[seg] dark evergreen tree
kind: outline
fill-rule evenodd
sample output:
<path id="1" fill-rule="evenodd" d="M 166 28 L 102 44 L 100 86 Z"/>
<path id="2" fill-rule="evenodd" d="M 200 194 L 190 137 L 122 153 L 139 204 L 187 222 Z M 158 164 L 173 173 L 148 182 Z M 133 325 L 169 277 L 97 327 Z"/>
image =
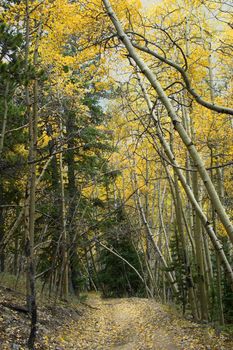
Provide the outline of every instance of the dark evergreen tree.
<path id="1" fill-rule="evenodd" d="M 20 146 L 25 142 L 26 133 L 19 128 L 25 124 L 24 117 L 24 109 L 20 94 L 17 97 L 16 91 L 23 83 L 23 69 L 24 63 L 21 53 L 23 44 L 21 34 L 15 33 L 15 29 L 0 21 L 0 129 L 0 209 L 0 271 L 4 271 L 5 267 L 5 253 L 6 245 L 4 241 L 5 233 L 7 229 L 5 219 L 9 213 L 14 215 L 11 207 L 19 205 L 22 194 L 16 181 L 22 176 L 23 164 L 25 159 L 20 150 Z M 20 129 L 11 132 L 12 129 Z"/>
<path id="2" fill-rule="evenodd" d="M 106 297 L 142 296 L 144 295 L 144 285 L 135 271 L 123 260 L 108 250 L 102 248 L 100 253 L 99 260 L 100 270 L 98 276 L 102 288 L 103 294 Z M 115 216 L 110 218 L 105 224 L 106 235 L 104 241 L 106 246 L 130 263 L 137 271 L 141 272 L 141 267 L 138 255 L 139 254 L 142 262 L 143 260 L 142 254 L 136 252 L 135 247 L 132 241 L 131 228 L 124 213 L 124 210 L 120 206 L 115 213 Z"/>

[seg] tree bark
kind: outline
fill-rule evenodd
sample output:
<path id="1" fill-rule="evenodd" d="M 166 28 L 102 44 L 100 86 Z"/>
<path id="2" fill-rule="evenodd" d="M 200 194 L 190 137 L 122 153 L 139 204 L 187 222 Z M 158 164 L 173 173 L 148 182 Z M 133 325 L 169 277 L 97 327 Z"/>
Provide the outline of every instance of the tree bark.
<path id="1" fill-rule="evenodd" d="M 38 113 L 38 81 L 36 77 L 33 83 L 33 95 L 32 112 L 31 109 L 31 103 L 29 85 L 29 58 L 30 36 L 30 17 L 29 0 L 26 0 L 26 12 L 25 17 L 26 29 L 25 62 L 25 67 L 27 79 L 25 90 L 27 115 L 29 124 L 29 155 L 28 159 L 30 163 L 28 185 L 28 195 L 26 199 L 25 217 L 26 223 L 26 235 L 25 250 L 27 261 L 27 302 L 28 308 L 31 314 L 31 325 L 30 334 L 28 340 L 28 348 L 33 350 L 36 336 L 37 312 L 35 281 L 35 268 L 34 245 L 35 219 L 36 189 L 36 164 L 35 162 L 37 154 L 37 135 Z M 35 48 L 33 62 L 35 68 L 37 67 L 38 55 L 38 48 L 40 32 L 41 27 L 39 27 L 35 44 Z"/>
<path id="2" fill-rule="evenodd" d="M 68 168 L 67 169 L 68 181 L 67 185 L 68 199 L 67 227 L 69 235 L 71 244 L 69 249 L 71 280 L 72 287 L 76 295 L 79 295 L 79 291 L 78 280 L 80 276 L 79 266 L 78 247 L 78 236 L 77 217 L 77 208 L 79 200 L 80 195 L 77 188 L 76 184 L 75 173 L 75 155 L 73 149 L 75 145 L 74 137 L 75 131 L 75 121 L 72 114 L 67 110 L 67 114 L 66 129 L 68 136 L 68 147 L 70 150 L 66 156 L 67 164 Z"/>
<path id="3" fill-rule="evenodd" d="M 9 86 L 9 82 L 6 83 L 4 98 L 4 104 L 3 121 L 2 128 L 0 136 L 0 158 L 1 158 L 3 150 L 4 145 L 4 141 L 6 129 L 8 113 L 8 100 Z"/>
<path id="4" fill-rule="evenodd" d="M 202 223 L 202 224 L 210 238 L 212 243 L 224 266 L 227 272 L 227 274 L 231 282 L 233 288 L 233 273 L 232 268 L 224 252 L 221 242 L 216 238 L 215 232 L 207 218 L 202 209 L 198 203 L 191 189 L 187 184 L 186 180 L 181 170 L 179 165 L 176 160 L 174 155 L 171 150 L 169 145 L 165 139 L 162 132 L 160 125 L 154 110 L 153 105 L 149 97 L 141 79 L 137 71 L 137 76 L 143 93 L 146 101 L 152 118 L 153 118 L 157 133 L 157 136 L 165 152 L 165 153 L 174 169 L 181 183 L 183 188 L 185 191 L 188 198 L 195 209 L 196 213 L 199 217 Z"/>
<path id="5" fill-rule="evenodd" d="M 196 215 L 195 208 L 194 210 L 195 215 L 194 218 L 194 235 L 196 250 L 196 259 L 197 277 L 197 281 L 200 299 L 201 312 L 201 316 L 202 320 L 208 320 L 208 304 L 206 287 L 205 278 L 204 266 L 203 245 L 202 228 L 200 218 Z M 198 203 L 199 201 L 198 179 L 198 175 L 195 171 L 192 175 L 193 175 L 193 187 L 194 195 Z M 206 237 L 203 238 L 206 239 Z"/>
<path id="6" fill-rule="evenodd" d="M 130 56 L 135 62 L 157 93 L 162 103 L 166 109 L 169 116 L 170 117 L 175 129 L 178 133 L 185 146 L 186 146 L 193 161 L 200 175 L 205 186 L 212 203 L 232 243 L 233 243 L 233 226 L 221 202 L 213 184 L 203 162 L 192 141 L 185 130 L 176 113 L 169 99 L 164 90 L 159 82 L 156 77 L 145 63 L 136 52 L 129 38 L 124 31 L 120 22 L 112 8 L 111 3 L 107 0 L 102 0 L 106 10 L 111 20 L 117 31 L 117 33 L 120 39 L 125 46 Z"/>
<path id="7" fill-rule="evenodd" d="M 62 257 L 61 280 L 61 296 L 66 300 L 68 299 L 69 289 L 69 269 L 68 252 L 68 248 L 67 225 L 67 220 L 66 207 L 65 198 L 64 177 L 63 154 L 62 150 L 63 148 L 61 145 L 61 150 L 59 154 L 59 159 L 60 181 L 61 200 L 61 204 L 62 238 Z M 61 119 L 60 121 L 60 134 L 61 144 L 63 141 L 63 125 Z"/>

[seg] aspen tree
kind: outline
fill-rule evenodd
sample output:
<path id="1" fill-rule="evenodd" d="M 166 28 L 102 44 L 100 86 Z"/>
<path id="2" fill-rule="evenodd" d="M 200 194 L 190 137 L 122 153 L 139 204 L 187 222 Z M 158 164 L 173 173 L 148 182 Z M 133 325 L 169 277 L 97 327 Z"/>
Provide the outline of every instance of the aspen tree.
<path id="1" fill-rule="evenodd" d="M 220 324 L 223 325 L 224 323 L 224 316 L 222 298 L 222 288 L 221 284 L 222 276 L 220 260 L 217 254 L 216 253 L 216 257 L 217 279 L 217 291 L 218 307 Z M 209 53 L 208 58 L 209 68 L 208 66 L 209 84 L 211 101 L 214 105 L 215 101 L 214 81 L 213 64 L 213 58 L 212 60 L 213 52 L 211 42 L 208 42 L 208 47 Z M 216 186 L 219 197 L 222 203 L 223 203 L 224 193 L 224 187 L 223 182 L 221 178 L 221 169 L 216 168 L 217 182 Z M 216 232 L 216 217 L 215 212 L 213 207 L 212 209 L 212 216 L 213 226 Z M 214 182 L 214 173 L 213 175 L 214 170 L 212 168 L 210 171 L 210 175 L 213 182 Z M 211 164 L 213 167 L 213 151 L 212 147 L 210 151 L 211 155 Z M 204 38 L 203 41 L 204 43 Z"/>
<path id="2" fill-rule="evenodd" d="M 128 52 L 130 57 L 134 60 L 136 64 L 151 84 L 157 93 L 162 103 L 166 109 L 169 116 L 170 117 L 175 129 L 178 133 L 185 146 L 186 146 L 195 165 L 200 175 L 205 186 L 212 203 L 221 221 L 225 228 L 232 243 L 233 243 L 233 226 L 221 202 L 202 159 L 197 151 L 195 146 L 185 130 L 176 113 L 169 99 L 155 75 L 149 68 L 147 64 L 141 58 L 137 53 L 128 36 L 124 31 L 122 26 L 120 22 L 112 8 L 111 3 L 107 0 L 102 0 L 105 7 L 107 13 L 116 29 L 118 36 L 124 45 Z"/>
<path id="3" fill-rule="evenodd" d="M 195 260 L 197 272 L 197 277 L 198 295 L 200 299 L 200 312 L 202 320 L 208 320 L 208 299 L 206 285 L 204 264 L 205 264 L 203 253 L 204 248 L 203 243 L 203 239 L 207 239 L 207 237 L 203 236 L 201 220 L 196 213 L 195 207 L 192 212 L 190 206 L 188 206 L 188 212 L 191 219 L 190 224 L 191 231 L 193 227 L 193 233 L 195 244 Z M 184 100 L 183 102 L 182 111 L 183 123 L 186 131 L 190 138 L 195 139 L 192 123 L 191 116 L 191 108 L 185 107 L 185 100 L 186 94 L 183 92 L 182 96 Z M 194 195 L 198 203 L 201 207 L 198 179 L 198 171 L 193 171 L 190 177 L 190 173 L 188 170 L 186 173 L 187 183 L 193 190 Z M 186 52 L 186 56 L 188 57 L 190 52 L 189 41 L 190 24 L 189 18 L 186 18 L 185 42 Z M 187 168 L 190 168 L 194 169 L 192 161 L 190 158 L 189 152 L 187 152 L 186 159 Z"/>
<path id="4" fill-rule="evenodd" d="M 133 180 L 135 184 L 136 190 L 136 201 L 139 213 L 146 230 L 149 239 L 155 251 L 158 255 L 162 265 L 165 269 L 168 270 L 168 265 L 166 260 L 164 256 L 154 238 L 150 226 L 148 222 L 141 202 L 140 193 L 138 189 L 136 173 L 133 174 Z M 178 288 L 173 276 L 171 272 L 166 270 L 166 274 L 168 280 L 170 284 L 170 286 L 176 296 L 178 293 Z"/>
<path id="5" fill-rule="evenodd" d="M 202 209 L 196 200 L 191 188 L 187 185 L 186 180 L 181 170 L 179 165 L 176 160 L 174 155 L 171 150 L 169 145 L 163 136 L 160 125 L 154 110 L 153 105 L 141 80 L 139 79 L 140 84 L 151 115 L 154 121 L 157 133 L 156 135 L 159 139 L 160 142 L 164 149 L 166 155 L 173 166 L 176 173 L 191 203 L 195 209 L 196 213 L 199 217 L 202 223 L 202 224 L 210 238 L 214 247 L 215 247 L 217 253 L 220 257 L 225 268 L 228 274 L 231 284 L 233 284 L 233 272 L 230 264 L 223 250 L 222 244 L 218 240 L 212 227 Z M 138 78 L 139 77 L 139 73 L 137 73 Z"/>

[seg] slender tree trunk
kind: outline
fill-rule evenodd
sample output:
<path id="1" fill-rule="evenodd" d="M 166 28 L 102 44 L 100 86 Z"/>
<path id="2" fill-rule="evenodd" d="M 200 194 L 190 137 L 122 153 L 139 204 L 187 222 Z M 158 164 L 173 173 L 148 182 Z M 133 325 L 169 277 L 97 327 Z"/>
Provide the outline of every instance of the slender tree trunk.
<path id="1" fill-rule="evenodd" d="M 5 225 L 4 208 L 2 207 L 0 207 L 0 272 L 4 272 L 5 268 L 5 248 L 4 244 L 5 230 Z M 3 183 L 2 179 L 0 179 L 0 204 L 4 204 L 4 192 Z"/>
<path id="2" fill-rule="evenodd" d="M 8 113 L 8 102 L 9 86 L 9 82 L 6 83 L 6 84 L 4 96 L 4 106 L 3 119 L 2 128 L 0 136 L 0 158 L 1 158 L 3 150 L 4 145 L 4 141 L 6 129 Z"/>
<path id="3" fill-rule="evenodd" d="M 196 214 L 195 209 L 194 210 L 194 235 L 196 250 L 196 255 L 197 275 L 198 291 L 199 291 L 201 311 L 201 316 L 202 320 L 208 320 L 208 303 L 206 287 L 205 280 L 204 263 L 203 250 L 203 246 L 202 227 L 200 219 Z M 199 197 L 198 174 L 195 172 L 193 172 L 193 187 L 194 195 L 198 203 L 200 201 Z M 204 237 L 204 239 L 208 239 L 206 238 Z"/>
<path id="4" fill-rule="evenodd" d="M 223 305 L 222 294 L 222 274 L 220 260 L 218 256 L 216 257 L 217 267 L 217 276 L 218 290 L 219 310 L 219 316 L 220 324 L 223 325 L 225 324 L 224 315 Z M 216 169 L 217 173 L 218 189 L 220 198 L 223 203 L 224 200 L 224 185 L 223 174 L 222 169 L 218 168 Z"/>
<path id="5" fill-rule="evenodd" d="M 69 251 L 70 261 L 71 282 L 73 290 L 78 297 L 79 291 L 78 280 L 80 276 L 79 266 L 78 247 L 78 241 L 79 237 L 78 233 L 77 220 L 76 215 L 77 207 L 80 196 L 76 185 L 75 174 L 75 155 L 73 149 L 75 145 L 74 137 L 75 133 L 75 123 L 73 115 L 67 110 L 67 116 L 66 129 L 68 136 L 69 134 L 68 145 L 69 151 L 66 157 L 68 169 L 67 167 L 68 182 L 67 184 L 68 200 L 69 206 L 68 204 L 67 223 L 67 229 L 69 233 L 70 241 L 71 242 Z"/>
<path id="6" fill-rule="evenodd" d="M 216 253 L 216 257 L 217 279 L 217 297 L 218 301 L 219 317 L 219 321 L 221 325 L 224 325 L 224 314 L 223 310 L 222 293 L 222 284 L 221 286 L 222 279 L 222 275 L 219 256 L 218 258 L 217 254 Z M 209 43 L 209 51 L 210 49 L 209 58 L 209 83 L 210 89 L 211 103 L 215 103 L 214 79 L 213 67 L 212 58 L 212 54 L 211 43 Z M 217 179 L 217 189 L 219 196 L 221 202 L 223 203 L 224 195 L 224 189 L 222 176 L 220 167 L 219 170 L 217 167 L 216 171 Z M 212 210 L 212 218 L 214 227 L 216 227 L 215 218 L 215 212 L 216 211 Z M 213 150 L 211 147 L 211 165 L 213 162 Z M 213 171 L 211 168 L 211 177 L 212 181 L 214 181 L 213 176 Z"/>
<path id="7" fill-rule="evenodd" d="M 207 286 L 207 292 L 210 293 L 213 285 L 213 269 L 211 257 L 210 252 L 209 244 L 208 239 L 203 239 L 204 247 L 203 258 L 204 256 L 205 265 L 204 263 L 205 269 L 205 278 Z"/>
<path id="8" fill-rule="evenodd" d="M 14 263 L 13 272 L 16 277 L 17 275 L 18 269 L 18 265 L 19 249 L 19 239 L 18 235 L 17 235 L 14 240 Z"/>
<path id="9" fill-rule="evenodd" d="M 161 199 L 160 193 L 160 189 L 159 187 L 158 194 L 158 205 L 159 217 L 162 230 L 164 234 L 166 250 L 167 250 L 167 254 L 169 262 L 170 263 L 172 263 L 172 258 L 169 247 L 169 239 L 167 230 L 164 223 L 163 213 L 163 209 L 162 209 L 164 204 L 164 200 L 166 192 L 166 187 L 165 185 L 164 190 L 163 196 Z"/>
<path id="10" fill-rule="evenodd" d="M 140 215 L 147 232 L 147 234 L 153 246 L 155 251 L 158 255 L 161 262 L 166 271 L 167 278 L 170 284 L 170 286 L 176 296 L 178 293 L 178 289 L 173 276 L 171 272 L 169 271 L 168 270 L 168 266 L 166 261 L 158 245 L 155 241 L 153 234 L 149 225 L 146 219 L 146 217 L 141 203 L 139 191 L 138 190 L 136 191 L 137 201 L 138 207 Z"/>
<path id="11" fill-rule="evenodd" d="M 187 248 L 187 243 L 185 237 L 183 223 L 183 209 L 181 197 L 178 180 L 178 177 L 174 168 L 174 203 L 176 215 L 176 219 L 179 236 L 180 241 L 181 239 L 182 254 L 181 261 L 184 265 L 185 275 L 185 284 L 183 285 L 183 289 L 187 288 L 188 296 L 193 316 L 196 321 L 198 318 L 198 312 L 196 300 L 195 296 L 194 285 L 193 281 L 191 268 L 190 261 Z M 171 132 L 171 149 L 173 153 L 173 132 Z M 186 301 L 184 297 L 184 308 Z M 179 247 L 177 250 L 179 251 Z"/>
<path id="12" fill-rule="evenodd" d="M 179 188 L 178 182 L 176 173 L 175 175 L 174 173 L 174 177 L 175 181 L 174 184 L 175 186 L 176 200 L 175 204 L 177 221 L 177 226 L 179 231 L 179 235 L 181 239 L 182 250 L 183 254 L 182 260 L 184 264 L 185 271 L 186 277 L 185 275 L 187 289 L 188 291 L 188 295 L 191 308 L 194 319 L 198 320 L 198 314 L 195 296 L 193 279 L 192 276 L 190 263 L 187 248 L 186 250 L 187 244 L 185 238 L 183 226 L 182 215 L 182 202 L 180 197 Z"/>
<path id="13" fill-rule="evenodd" d="M 62 150 L 63 148 L 61 144 L 61 148 L 59 155 L 59 162 L 60 178 L 60 182 L 61 204 L 61 211 L 62 233 L 62 244 L 61 242 L 62 250 L 62 258 L 61 281 L 61 296 L 66 300 L 68 299 L 69 287 L 69 270 L 68 251 L 68 247 L 67 226 L 67 222 L 66 207 L 65 198 L 64 177 L 63 154 Z M 63 125 L 61 119 L 60 121 L 60 133 L 61 143 L 63 142 Z"/>
<path id="14" fill-rule="evenodd" d="M 37 154 L 37 135 L 38 113 L 38 81 L 36 77 L 33 84 L 33 95 L 32 112 L 31 109 L 31 102 L 29 88 L 29 81 L 27 81 L 25 89 L 27 114 L 29 122 L 29 165 L 30 163 L 28 186 L 28 201 L 26 197 L 25 217 L 26 221 L 26 246 L 25 250 L 27 259 L 27 304 L 31 314 L 31 328 L 28 343 L 28 348 L 33 350 L 36 336 L 37 310 L 36 299 L 35 274 L 34 238 L 35 226 L 35 216 L 36 194 L 36 164 L 35 162 Z M 30 31 L 30 18 L 29 1 L 26 0 L 26 35 L 25 58 L 26 75 L 28 76 L 29 62 Z M 35 47 L 33 62 L 35 68 L 37 67 L 38 55 L 38 47 L 41 28 L 39 25 Z"/>
<path id="15" fill-rule="evenodd" d="M 135 267 L 129 263 L 126 259 L 110 248 L 106 246 L 106 245 L 99 241 L 97 241 L 101 247 L 102 246 L 105 249 L 112 253 L 112 254 L 116 256 L 124 262 L 134 271 L 145 286 L 146 289 L 150 296 L 153 297 L 153 296 L 149 288 L 148 288 L 146 283 L 141 275 Z"/>
<path id="16" fill-rule="evenodd" d="M 231 286 L 233 287 L 233 273 L 232 268 L 225 254 L 221 242 L 217 238 L 213 229 L 202 209 L 198 203 L 191 189 L 187 184 L 184 176 L 176 159 L 163 135 L 160 125 L 154 110 L 153 105 L 149 98 L 148 94 L 138 73 L 137 74 L 138 80 L 141 87 L 150 112 L 154 122 L 156 128 L 157 134 L 156 134 L 160 142 L 164 149 L 166 155 L 169 161 L 173 167 L 188 198 L 195 209 L 196 213 L 199 217 L 202 223 L 202 224 L 210 238 L 212 243 L 224 266 L 227 272 L 227 274 L 231 282 Z"/>
<path id="17" fill-rule="evenodd" d="M 154 74 L 140 57 L 137 53 L 131 42 L 129 38 L 124 31 L 120 22 L 113 10 L 111 4 L 108 0 L 102 0 L 106 10 L 112 22 L 116 29 L 118 35 L 120 39 L 125 46 L 128 52 L 130 57 L 134 60 L 136 64 L 149 81 L 157 93 L 162 103 L 166 109 L 169 116 L 170 117 L 175 129 L 178 133 L 185 146 L 186 146 L 200 176 L 206 188 L 207 192 L 216 211 L 221 221 L 227 232 L 232 243 L 233 243 L 233 226 L 220 200 L 215 188 L 205 167 L 204 163 L 187 133 L 179 119 L 168 97 Z"/>
<path id="18" fill-rule="evenodd" d="M 144 210 L 146 219 L 149 224 L 150 224 L 149 205 L 149 166 L 148 155 L 148 151 L 146 148 L 145 153 L 145 186 L 144 205 Z M 154 250 L 152 246 L 151 241 L 148 236 L 147 234 L 146 236 L 146 258 L 151 271 L 152 271 L 152 275 L 154 275 L 154 268 L 153 264 L 154 256 Z M 152 283 L 148 285 L 150 286 L 149 287 L 152 292 L 152 294 L 154 293 L 153 288 L 154 284 L 152 279 Z"/>

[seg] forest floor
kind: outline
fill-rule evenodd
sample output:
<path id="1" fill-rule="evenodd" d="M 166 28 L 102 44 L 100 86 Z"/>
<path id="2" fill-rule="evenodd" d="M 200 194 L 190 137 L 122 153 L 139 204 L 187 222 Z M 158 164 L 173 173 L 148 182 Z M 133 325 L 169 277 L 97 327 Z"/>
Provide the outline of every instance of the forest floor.
<path id="1" fill-rule="evenodd" d="M 140 298 L 103 299 L 96 294 L 90 294 L 86 302 L 69 304 L 61 303 L 55 306 L 44 302 L 44 305 L 39 307 L 38 333 L 36 349 L 45 350 L 145 350 L 153 349 L 158 350 L 233 350 L 233 340 L 223 333 L 219 334 L 209 326 L 192 322 L 183 318 L 171 307 L 162 305 L 154 301 Z M 0 287 L 0 350 L 15 350 L 26 349 L 25 343 L 28 335 L 29 321 L 28 315 L 22 310 L 11 309 L 9 306 L 23 305 L 23 295 L 8 288 Z"/>

